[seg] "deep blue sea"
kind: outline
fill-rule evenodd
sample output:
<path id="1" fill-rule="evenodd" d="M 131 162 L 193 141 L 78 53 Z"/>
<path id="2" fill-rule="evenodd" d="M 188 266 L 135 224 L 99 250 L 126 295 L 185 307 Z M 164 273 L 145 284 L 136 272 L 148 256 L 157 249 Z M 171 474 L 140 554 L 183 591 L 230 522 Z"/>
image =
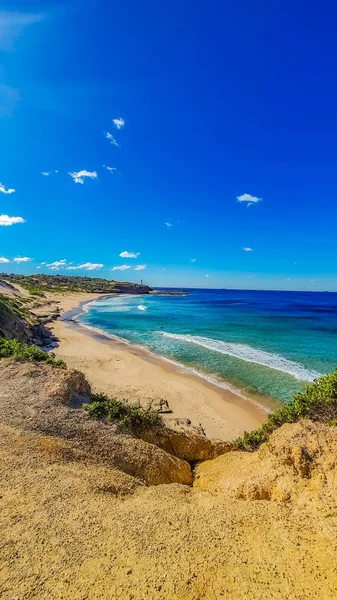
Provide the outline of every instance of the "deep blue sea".
<path id="1" fill-rule="evenodd" d="M 191 289 L 188 296 L 129 296 L 125 295 L 101 298 L 87 305 L 84 312 L 77 319 L 80 323 L 106 334 L 116 336 L 135 344 L 143 346 L 155 353 L 192 369 L 223 386 L 237 389 L 241 394 L 269 402 L 274 400 L 286 402 L 298 391 L 319 375 L 327 373 L 337 368 L 337 293 L 224 290 Z"/>

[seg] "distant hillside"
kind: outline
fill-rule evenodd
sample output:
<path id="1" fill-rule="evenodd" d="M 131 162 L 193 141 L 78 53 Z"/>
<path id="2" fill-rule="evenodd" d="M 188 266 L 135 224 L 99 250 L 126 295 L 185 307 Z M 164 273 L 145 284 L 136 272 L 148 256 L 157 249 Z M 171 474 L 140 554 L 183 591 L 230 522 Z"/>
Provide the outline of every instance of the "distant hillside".
<path id="1" fill-rule="evenodd" d="M 26 275 L 0 273 L 0 278 L 12 284 L 17 284 L 28 290 L 29 292 L 37 295 L 44 292 L 79 292 L 102 293 L 108 294 L 113 293 L 143 294 L 147 294 L 152 291 L 150 287 L 136 283 L 112 281 L 101 278 L 83 277 L 77 276 L 51 275 L 41 274 L 25 276 Z"/>

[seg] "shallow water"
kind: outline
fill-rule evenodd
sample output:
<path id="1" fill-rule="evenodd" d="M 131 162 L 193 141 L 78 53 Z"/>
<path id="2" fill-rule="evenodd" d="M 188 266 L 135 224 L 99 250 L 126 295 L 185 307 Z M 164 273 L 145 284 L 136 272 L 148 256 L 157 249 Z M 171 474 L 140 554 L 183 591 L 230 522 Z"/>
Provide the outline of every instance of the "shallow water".
<path id="1" fill-rule="evenodd" d="M 155 353 L 192 368 L 211 379 L 239 390 L 244 395 L 253 395 L 285 402 L 317 376 L 334 370 L 337 366 L 337 294 L 332 293 L 223 290 L 202 290 L 192 289 L 189 296 L 119 296 L 99 299 L 85 306 L 85 312 L 77 318 L 80 323 L 108 334 L 120 337 L 130 342 L 146 347 Z"/>

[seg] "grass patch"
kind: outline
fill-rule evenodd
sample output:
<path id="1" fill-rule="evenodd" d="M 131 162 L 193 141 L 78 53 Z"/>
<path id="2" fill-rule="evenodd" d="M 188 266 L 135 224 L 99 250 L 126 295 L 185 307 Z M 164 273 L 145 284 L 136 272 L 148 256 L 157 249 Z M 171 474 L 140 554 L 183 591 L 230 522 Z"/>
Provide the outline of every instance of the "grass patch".
<path id="1" fill-rule="evenodd" d="M 137 433 L 144 430 L 156 428 L 164 426 L 164 422 L 161 416 L 156 412 L 152 410 L 145 410 L 134 405 L 130 405 L 120 400 L 110 398 L 104 394 L 96 394 L 92 396 L 92 402 L 83 406 L 84 410 L 91 416 L 95 418 L 105 418 L 110 421 L 114 421 L 121 425 L 130 429 Z"/>
<path id="2" fill-rule="evenodd" d="M 66 365 L 64 361 L 55 359 L 43 350 L 33 345 L 28 345 L 13 339 L 9 340 L 8 339 L 0 338 L 0 358 L 11 358 L 27 362 L 41 362 L 60 368 L 66 369 Z"/>
<path id="3" fill-rule="evenodd" d="M 337 423 L 337 369 L 330 374 L 320 377 L 307 387 L 304 392 L 295 394 L 292 401 L 269 416 L 267 422 L 258 429 L 250 433 L 246 433 L 240 438 L 235 441 L 235 446 L 241 450 L 252 451 L 256 450 L 262 443 L 266 442 L 273 431 L 285 423 L 293 423 L 305 418 L 335 426 Z"/>

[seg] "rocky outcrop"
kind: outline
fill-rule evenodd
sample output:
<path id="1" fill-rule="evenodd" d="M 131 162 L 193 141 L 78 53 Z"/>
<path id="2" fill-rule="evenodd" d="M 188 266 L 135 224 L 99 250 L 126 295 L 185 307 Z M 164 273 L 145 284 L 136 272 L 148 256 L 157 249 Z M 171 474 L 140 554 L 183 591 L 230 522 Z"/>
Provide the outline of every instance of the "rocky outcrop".
<path id="1" fill-rule="evenodd" d="M 32 343 L 34 327 L 22 316 L 16 311 L 15 311 L 6 298 L 0 298 L 0 336 L 10 339 L 14 339 L 14 338 L 27 343 Z"/>
<path id="2" fill-rule="evenodd" d="M 112 293 L 135 294 L 149 294 L 151 290 L 152 289 L 148 286 L 139 284 L 125 283 L 116 283 L 111 291 Z"/>
<path id="3" fill-rule="evenodd" d="M 192 484 L 192 474 L 190 466 L 187 462 L 154 445 L 120 431 L 117 426 L 92 419 L 81 409 L 82 403 L 90 400 L 90 387 L 83 374 L 78 371 L 64 370 L 40 364 L 30 363 L 22 363 L 2 358 L 0 373 L 0 419 L 3 424 L 70 441 L 73 448 L 86 454 L 89 459 L 119 470 L 151 485 L 157 485 L 165 483 L 179 483 L 187 485 Z"/>
<path id="4" fill-rule="evenodd" d="M 55 340 L 54 336 L 44 326 L 36 316 L 32 312 L 27 310 L 22 298 L 3 296 L 0 295 L 0 336 L 9 339 L 14 339 L 29 344 L 35 344 L 42 347 L 51 345 Z"/>
<path id="5" fill-rule="evenodd" d="M 161 295 L 176 296 L 187 296 L 191 294 L 186 290 L 180 289 L 179 289 L 159 290 L 161 289 L 152 289 L 150 292 L 151 295 L 158 295 L 163 296 Z"/>
<path id="6" fill-rule="evenodd" d="M 220 492 L 229 497 L 247 500 L 265 500 L 297 504 L 310 510 L 327 509 L 328 505 L 335 503 L 337 471 L 337 429 L 325 425 L 306 420 L 293 424 L 285 424 L 274 432 L 266 443 L 261 446 L 259 450 L 253 453 L 239 452 L 232 452 L 211 462 L 206 462 L 198 466 L 196 470 L 195 487 Z"/>
<path id="7" fill-rule="evenodd" d="M 0 279 L 0 293 L 3 294 L 13 297 L 17 297 L 20 296 L 20 295 L 17 289 L 11 284 L 5 281 Z"/>
<path id="8" fill-rule="evenodd" d="M 233 444 L 219 441 L 210 441 L 207 437 L 191 433 L 178 432 L 167 428 L 161 429 L 154 429 L 145 431 L 140 434 L 141 438 L 146 441 L 157 446 L 179 458 L 188 462 L 192 465 L 197 462 L 211 460 L 219 456 L 228 452 L 233 449 Z"/>

